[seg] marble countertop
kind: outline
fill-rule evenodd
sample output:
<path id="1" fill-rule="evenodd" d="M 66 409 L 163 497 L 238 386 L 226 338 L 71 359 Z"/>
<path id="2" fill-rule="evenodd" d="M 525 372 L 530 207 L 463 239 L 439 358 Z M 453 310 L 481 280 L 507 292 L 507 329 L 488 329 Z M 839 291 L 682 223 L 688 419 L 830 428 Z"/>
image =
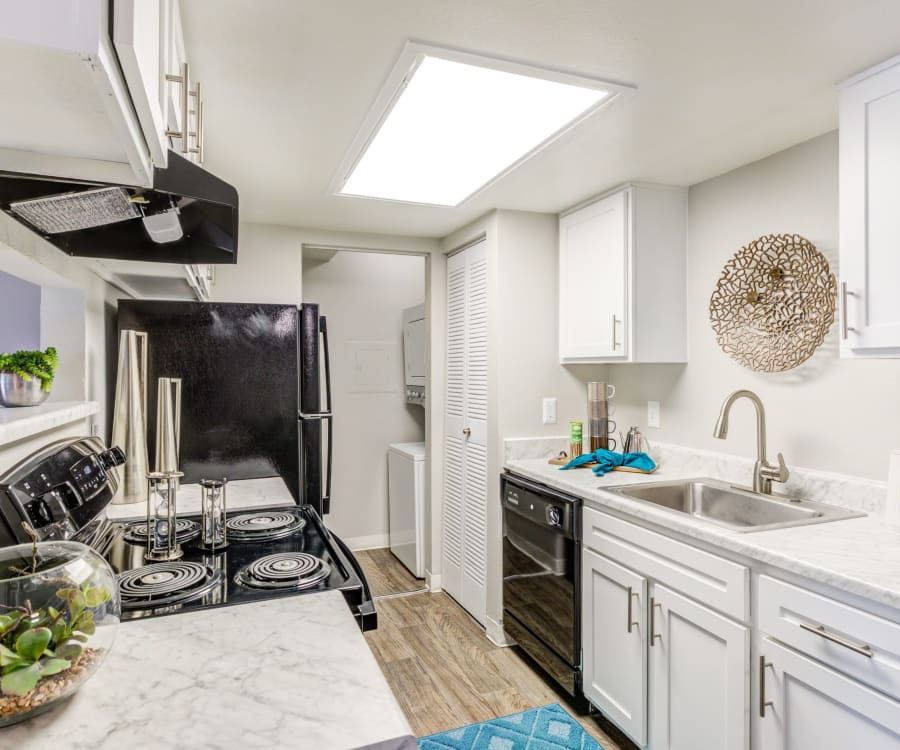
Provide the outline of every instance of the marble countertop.
<path id="1" fill-rule="evenodd" d="M 229 750 L 233 748 L 347 750 L 413 734 L 340 592 L 329 591 L 255 603 L 122 623 L 111 653 L 95 675 L 69 701 L 36 718 L 0 731 L 0 745 L 21 750 L 44 750 L 57 747 L 72 750 L 176 750 Z"/>
<path id="2" fill-rule="evenodd" d="M 663 529 L 671 530 L 683 536 L 697 539 L 720 548 L 888 606 L 900 609 L 900 526 L 890 525 L 877 515 L 768 531 L 738 533 L 682 514 L 608 492 L 608 488 L 621 485 L 715 475 L 680 465 L 669 471 L 664 463 L 653 475 L 612 472 L 599 478 L 589 469 L 560 470 L 557 466 L 549 465 L 546 458 L 507 458 L 505 468 L 522 476 L 583 498 L 588 506 L 601 510 L 610 509 Z M 839 498 L 826 495 L 816 498 L 839 505 Z"/>
<path id="3" fill-rule="evenodd" d="M 281 477 L 269 477 L 254 479 L 236 480 L 228 482 L 226 489 L 226 500 L 228 514 L 256 507 L 275 505 L 294 505 L 294 499 Z M 199 513 L 201 509 L 200 502 L 200 484 L 183 484 L 178 491 L 176 500 L 177 514 Z M 106 510 L 108 518 L 117 520 L 146 518 L 146 504 L 139 502 L 119 505 L 109 504 Z"/>
<path id="4" fill-rule="evenodd" d="M 50 401 L 37 406 L 16 408 L 0 408 L 0 445 L 8 444 L 85 418 L 99 412 L 99 403 L 95 401 L 71 402 L 56 402 Z"/>

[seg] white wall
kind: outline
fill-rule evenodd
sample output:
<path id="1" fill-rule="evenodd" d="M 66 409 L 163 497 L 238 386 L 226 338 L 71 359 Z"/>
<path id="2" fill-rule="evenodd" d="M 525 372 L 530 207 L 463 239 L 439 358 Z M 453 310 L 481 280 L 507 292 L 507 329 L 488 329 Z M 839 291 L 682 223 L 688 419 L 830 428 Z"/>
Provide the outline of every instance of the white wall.
<path id="1" fill-rule="evenodd" d="M 708 300 L 725 261 L 745 244 L 767 233 L 798 233 L 809 239 L 829 260 L 837 274 L 838 202 L 838 133 L 832 132 L 689 189 L 688 364 L 681 366 L 609 366 L 609 379 L 617 385 L 617 418 L 621 426 L 646 424 L 646 399 L 662 401 L 662 429 L 647 431 L 648 438 L 755 457 L 755 432 L 752 406 L 742 403 L 736 404 L 727 441 L 715 440 L 711 434 L 722 400 L 736 388 L 750 388 L 759 394 L 767 408 L 770 461 L 781 450 L 788 464 L 886 480 L 888 451 L 900 447 L 900 360 L 841 360 L 838 353 L 838 322 L 833 326 L 819 352 L 796 370 L 778 374 L 754 373 L 740 366 L 719 350 L 708 321 Z"/>
<path id="2" fill-rule="evenodd" d="M 347 249 L 380 250 L 391 252 L 430 253 L 439 247 L 435 239 L 333 231 L 252 223 L 242 223 L 239 228 L 238 264 L 217 266 L 215 284 L 211 292 L 211 300 L 226 302 L 254 302 L 276 304 L 300 304 L 303 298 L 301 249 L 304 244 Z"/>
<path id="3" fill-rule="evenodd" d="M 19 350 L 34 350 L 40 346 L 40 316 L 41 294 L 40 286 L 0 271 L 0 352 L 13 352 Z"/>
<path id="4" fill-rule="evenodd" d="M 0 271 L 7 272 L 42 286 L 42 295 L 48 302 L 41 305 L 42 347 L 54 344 L 61 350 L 61 362 L 51 399 L 94 400 L 100 403 L 100 411 L 92 417 L 37 436 L 0 447 L 0 472 L 23 457 L 52 441 L 74 435 L 89 435 L 94 428 L 104 439 L 108 439 L 112 417 L 109 395 L 115 385 L 115 312 L 118 298 L 126 296 L 94 274 L 80 261 L 66 255 L 7 216 L 0 213 Z M 79 343 L 76 350 L 65 336 L 71 336 Z"/>
<path id="5" fill-rule="evenodd" d="M 425 438 L 425 409 L 405 402 L 402 317 L 403 309 L 422 303 L 425 297 L 425 258 L 421 256 L 339 251 L 326 263 L 303 262 L 303 301 L 318 303 L 328 322 L 332 372 L 335 448 L 331 515 L 327 518 L 329 526 L 353 548 L 382 547 L 388 544 L 388 494 L 387 457 L 389 443 L 420 442 Z"/>

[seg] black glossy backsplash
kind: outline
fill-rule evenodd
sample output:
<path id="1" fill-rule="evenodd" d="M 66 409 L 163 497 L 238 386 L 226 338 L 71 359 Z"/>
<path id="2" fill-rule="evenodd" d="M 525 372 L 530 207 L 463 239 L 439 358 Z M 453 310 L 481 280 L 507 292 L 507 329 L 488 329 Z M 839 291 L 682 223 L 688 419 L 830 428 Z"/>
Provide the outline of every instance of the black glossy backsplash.
<path id="1" fill-rule="evenodd" d="M 231 303 L 167 302 L 121 300 L 118 309 L 118 330 L 144 330 L 148 335 L 148 446 L 151 468 L 154 462 L 157 385 L 158 377 L 181 377 L 183 393 L 181 441 L 181 467 L 187 484 L 206 478 L 245 479 L 281 475 L 295 498 L 299 498 L 297 308 L 293 306 Z"/>

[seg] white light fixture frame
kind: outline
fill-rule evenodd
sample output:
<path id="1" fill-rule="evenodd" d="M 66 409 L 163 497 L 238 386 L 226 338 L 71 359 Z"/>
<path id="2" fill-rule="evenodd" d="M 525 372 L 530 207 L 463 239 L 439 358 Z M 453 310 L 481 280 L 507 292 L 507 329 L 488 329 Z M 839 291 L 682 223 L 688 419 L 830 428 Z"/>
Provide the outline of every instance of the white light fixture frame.
<path id="1" fill-rule="evenodd" d="M 600 110 L 637 92 L 637 86 L 619 83 L 525 63 L 412 41 L 408 41 L 365 118 L 328 188 L 329 193 L 338 197 L 381 201 L 411 205 L 436 206 L 443 208 L 458 208 L 465 205 Z M 606 96 L 557 130 L 454 206 L 442 204 L 342 193 L 341 191 L 421 63 L 425 57 L 430 57 L 602 91 Z"/>

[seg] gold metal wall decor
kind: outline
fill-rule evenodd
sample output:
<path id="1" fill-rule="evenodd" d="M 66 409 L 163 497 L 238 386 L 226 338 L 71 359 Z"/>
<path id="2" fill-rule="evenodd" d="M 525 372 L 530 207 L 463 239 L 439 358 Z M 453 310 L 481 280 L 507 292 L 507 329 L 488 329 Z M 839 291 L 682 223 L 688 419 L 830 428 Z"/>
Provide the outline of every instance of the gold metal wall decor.
<path id="1" fill-rule="evenodd" d="M 835 317 L 837 283 L 826 258 L 805 238 L 796 234 L 774 234 L 760 237 L 741 249 L 726 263 L 710 299 L 710 321 L 721 349 L 743 366 L 755 371 L 782 372 L 796 367 L 808 359 L 821 344 Z"/>

